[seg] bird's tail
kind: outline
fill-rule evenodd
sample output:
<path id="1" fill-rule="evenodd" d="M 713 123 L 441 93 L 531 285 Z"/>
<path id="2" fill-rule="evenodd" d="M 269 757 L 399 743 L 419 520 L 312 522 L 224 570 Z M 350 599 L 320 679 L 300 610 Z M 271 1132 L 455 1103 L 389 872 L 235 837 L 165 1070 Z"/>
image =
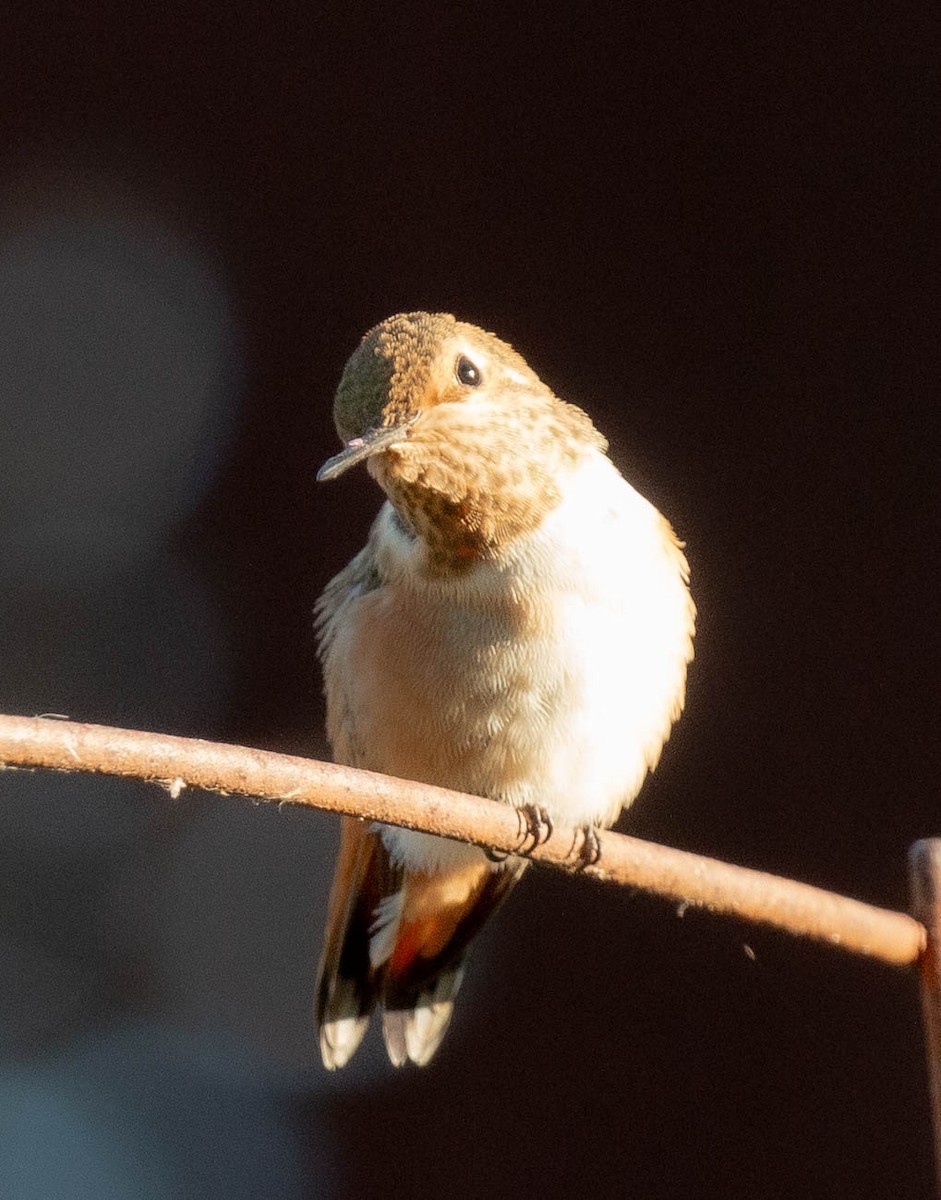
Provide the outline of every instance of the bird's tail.
<path id="1" fill-rule="evenodd" d="M 450 1022 L 455 997 L 461 983 L 468 944 L 521 876 L 526 864 L 512 859 L 497 868 L 482 860 L 441 872 L 420 872 L 393 865 L 379 833 L 361 822 L 344 819 L 340 854 L 331 897 L 326 937 L 317 990 L 317 1015 L 323 1060 L 328 1069 L 345 1065 L 359 1045 L 376 1002 L 383 1004 L 383 1031 L 389 1058 L 397 1066 L 410 1062 L 424 1066 L 437 1050 Z"/>

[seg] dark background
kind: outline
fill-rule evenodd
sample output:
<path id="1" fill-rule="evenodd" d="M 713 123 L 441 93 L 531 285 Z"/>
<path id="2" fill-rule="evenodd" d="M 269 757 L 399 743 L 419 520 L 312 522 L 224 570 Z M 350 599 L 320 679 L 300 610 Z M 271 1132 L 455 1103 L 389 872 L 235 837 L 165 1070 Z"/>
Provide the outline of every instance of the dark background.
<path id="1" fill-rule="evenodd" d="M 403 308 L 450 310 L 512 341 L 559 394 L 585 407 L 611 440 L 614 460 L 686 538 L 700 620 L 686 713 L 624 829 L 904 908 L 906 847 L 938 830 L 938 473 L 935 437 L 937 293 L 936 46 L 917 9 L 615 5 L 551 12 L 544 6 L 308 5 L 25 5 L 5 16 L 0 102 L 0 707 L 326 754 L 309 610 L 321 586 L 361 543 L 380 498 L 364 472 L 318 489 L 314 470 L 336 447 L 329 406 L 342 365 L 366 327 Z M 534 872 L 482 940 L 448 1040 L 429 1070 L 393 1072 L 373 1037 L 345 1073 L 322 1072 L 308 1016 L 335 833 L 333 818 L 107 781 L 7 774 L 0 820 L 0 1188 L 4 1197 L 369 1196 L 917 1197 L 931 1194 L 930 1136 L 914 977 L 812 945 L 582 881 Z"/>

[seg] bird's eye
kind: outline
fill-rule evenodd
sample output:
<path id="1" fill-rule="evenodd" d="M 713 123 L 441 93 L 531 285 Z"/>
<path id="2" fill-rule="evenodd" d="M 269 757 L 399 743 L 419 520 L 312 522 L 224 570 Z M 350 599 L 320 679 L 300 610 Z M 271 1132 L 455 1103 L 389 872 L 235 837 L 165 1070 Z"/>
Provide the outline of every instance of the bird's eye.
<path id="1" fill-rule="evenodd" d="M 470 387 L 478 387 L 482 382 L 482 376 L 478 367 L 465 355 L 460 355 L 457 360 L 455 368 L 455 373 L 458 380 L 462 385 Z"/>

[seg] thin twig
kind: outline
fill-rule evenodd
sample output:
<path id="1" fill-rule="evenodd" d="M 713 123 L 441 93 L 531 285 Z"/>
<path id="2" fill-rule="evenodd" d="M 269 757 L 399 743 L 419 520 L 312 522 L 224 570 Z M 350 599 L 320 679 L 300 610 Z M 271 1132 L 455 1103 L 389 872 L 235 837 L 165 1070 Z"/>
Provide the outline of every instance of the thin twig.
<path id="1" fill-rule="evenodd" d="M 0 716 L 0 764 L 99 773 L 160 782 L 177 797 L 184 786 L 281 803 L 300 804 L 407 827 L 508 852 L 519 849 L 519 819 L 514 809 L 488 800 L 318 761 L 201 740 L 41 718 Z M 601 860 L 583 873 L 606 881 L 641 888 L 685 905 L 694 905 L 768 925 L 896 965 L 917 963 L 926 944 L 926 929 L 909 915 L 879 908 L 805 884 L 614 833 L 600 833 Z M 571 828 L 556 828 L 550 839 L 528 855 L 537 862 L 571 868 L 581 833 Z"/>

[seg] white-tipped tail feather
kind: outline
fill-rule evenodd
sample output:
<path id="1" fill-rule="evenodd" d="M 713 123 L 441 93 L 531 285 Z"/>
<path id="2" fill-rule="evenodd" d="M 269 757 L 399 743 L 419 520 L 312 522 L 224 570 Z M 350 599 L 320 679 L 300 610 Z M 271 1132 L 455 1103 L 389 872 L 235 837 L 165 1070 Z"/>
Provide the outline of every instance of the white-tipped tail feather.
<path id="1" fill-rule="evenodd" d="M 320 1028 L 320 1048 L 324 1065 L 331 1070 L 345 1066 L 360 1044 L 367 1028 L 369 1020 L 368 1015 L 360 1017 L 345 1017 L 326 1021 Z"/>
<path id="2" fill-rule="evenodd" d="M 410 1009 L 386 1009 L 383 1014 L 383 1034 L 389 1058 L 395 1066 L 402 1066 L 409 1061 L 418 1066 L 426 1065 L 437 1050 L 450 1024 L 454 1006 L 454 999 L 463 978 L 463 965 L 454 970 L 442 972 L 435 981 L 432 990 L 421 993 L 414 1007 Z"/>

